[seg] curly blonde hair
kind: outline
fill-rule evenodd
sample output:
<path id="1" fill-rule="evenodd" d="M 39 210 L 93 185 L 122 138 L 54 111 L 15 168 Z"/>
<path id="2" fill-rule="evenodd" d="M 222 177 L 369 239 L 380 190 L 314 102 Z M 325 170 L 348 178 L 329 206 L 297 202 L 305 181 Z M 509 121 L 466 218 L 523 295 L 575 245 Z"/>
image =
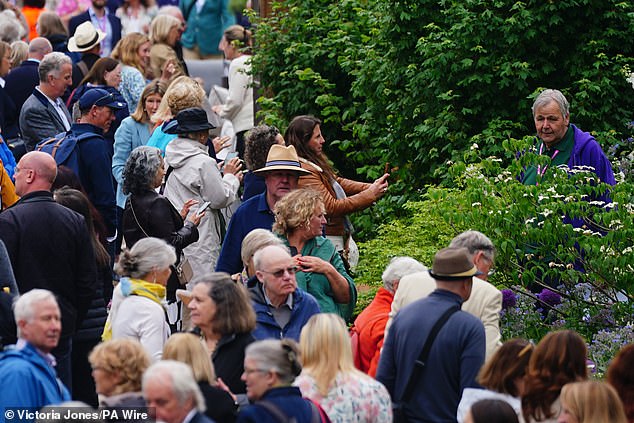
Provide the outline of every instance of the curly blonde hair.
<path id="1" fill-rule="evenodd" d="M 173 80 L 167 89 L 155 114 L 151 117 L 151 121 L 155 123 L 163 122 L 173 118 L 179 112 L 185 109 L 195 107 L 201 107 L 205 98 L 205 92 L 198 82 L 187 76 L 180 76 Z"/>
<path id="2" fill-rule="evenodd" d="M 141 383 L 143 374 L 150 364 L 150 357 L 142 345 L 138 341 L 131 339 L 117 339 L 98 344 L 91 352 L 88 359 L 93 369 L 99 368 L 106 372 L 119 375 L 120 382 L 115 388 L 111 395 L 116 395 L 128 392 L 136 392 L 141 391 Z"/>
<path id="3" fill-rule="evenodd" d="M 275 218 L 275 222 L 272 229 L 276 233 L 285 236 L 287 236 L 302 226 L 308 227 L 317 205 L 323 206 L 323 201 L 319 193 L 313 189 L 309 188 L 301 188 L 290 192 L 277 202 L 274 209 Z"/>

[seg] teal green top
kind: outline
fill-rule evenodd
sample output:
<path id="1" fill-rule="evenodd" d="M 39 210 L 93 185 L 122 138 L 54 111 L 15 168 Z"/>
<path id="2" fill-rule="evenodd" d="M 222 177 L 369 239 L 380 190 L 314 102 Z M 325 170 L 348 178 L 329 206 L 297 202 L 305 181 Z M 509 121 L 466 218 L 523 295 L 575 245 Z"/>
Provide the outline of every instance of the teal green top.
<path id="1" fill-rule="evenodd" d="M 538 151 L 542 150 L 541 154 L 551 157 L 551 164 L 540 167 L 540 174 L 545 178 L 545 173 L 548 167 L 553 166 L 567 165 L 574 147 L 574 130 L 570 125 L 563 139 L 558 143 L 550 148 L 548 148 L 541 142 L 538 147 Z M 524 177 L 522 183 L 526 185 L 536 185 L 537 179 L 538 167 L 533 165 L 528 167 L 524 173 Z"/>
<path id="2" fill-rule="evenodd" d="M 347 273 L 340 255 L 330 240 L 320 236 L 306 242 L 302 249 L 301 254 L 304 256 L 309 256 L 318 257 L 332 264 L 339 273 L 347 279 L 350 290 L 350 301 L 346 304 L 335 303 L 334 296 L 330 283 L 325 275 L 320 273 L 297 271 L 296 276 L 298 287 L 314 296 L 319 304 L 321 312 L 326 313 L 335 313 L 342 317 L 346 322 L 350 321 L 356 304 L 357 296 L 357 291 L 353 280 Z M 288 239 L 282 238 L 288 247 Z"/>

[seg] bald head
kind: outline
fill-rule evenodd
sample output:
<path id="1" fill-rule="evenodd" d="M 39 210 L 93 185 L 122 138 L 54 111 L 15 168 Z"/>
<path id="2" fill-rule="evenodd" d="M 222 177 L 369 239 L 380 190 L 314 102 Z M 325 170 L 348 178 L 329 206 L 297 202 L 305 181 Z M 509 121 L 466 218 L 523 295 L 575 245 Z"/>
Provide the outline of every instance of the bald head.
<path id="1" fill-rule="evenodd" d="M 21 196 L 36 191 L 50 191 L 57 174 L 57 165 L 53 157 L 45 152 L 35 151 L 26 154 L 21 158 L 16 168 L 15 177 L 15 181 L 16 193 Z"/>
<path id="2" fill-rule="evenodd" d="M 30 58 L 38 60 L 42 60 L 45 55 L 53 51 L 51 43 L 46 38 L 42 37 L 37 37 L 32 40 L 29 44 L 28 54 Z"/>

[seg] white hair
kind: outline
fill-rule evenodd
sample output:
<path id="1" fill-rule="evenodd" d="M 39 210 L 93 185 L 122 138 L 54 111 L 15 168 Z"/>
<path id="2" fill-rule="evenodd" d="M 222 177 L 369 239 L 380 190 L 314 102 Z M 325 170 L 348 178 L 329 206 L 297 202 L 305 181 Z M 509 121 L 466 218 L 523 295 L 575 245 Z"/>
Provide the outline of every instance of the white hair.
<path id="1" fill-rule="evenodd" d="M 385 289 L 393 293 L 394 291 L 394 282 L 399 281 L 405 276 L 414 273 L 423 271 L 427 268 L 422 263 L 410 257 L 404 256 L 400 256 L 392 258 L 382 275 L 382 281 Z"/>
<path id="2" fill-rule="evenodd" d="M 148 368 L 145 372 L 142 379 L 142 388 L 144 393 L 149 382 L 156 381 L 161 384 L 171 383 L 171 389 L 173 394 L 181 405 L 184 405 L 187 400 L 193 400 L 195 408 L 202 413 L 206 410 L 205 401 L 190 366 L 184 363 L 172 360 L 163 360 L 155 363 Z"/>
<path id="3" fill-rule="evenodd" d="M 32 320 L 35 314 L 37 304 L 46 301 L 51 301 L 58 305 L 55 296 L 51 291 L 43 289 L 33 289 L 15 298 L 13 304 L 13 309 L 15 321 L 18 328 L 18 337 L 20 337 L 20 331 L 18 323 L 20 321 L 28 321 Z"/>

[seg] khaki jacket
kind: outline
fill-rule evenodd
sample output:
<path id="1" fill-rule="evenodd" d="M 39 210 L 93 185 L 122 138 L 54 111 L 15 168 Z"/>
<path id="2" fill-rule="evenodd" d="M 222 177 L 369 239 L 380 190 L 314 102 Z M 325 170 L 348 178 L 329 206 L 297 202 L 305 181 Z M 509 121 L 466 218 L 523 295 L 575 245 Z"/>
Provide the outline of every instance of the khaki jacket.
<path id="1" fill-rule="evenodd" d="M 474 276 L 472 293 L 469 299 L 462 304 L 462 309 L 480 319 L 484 325 L 486 338 L 486 359 L 490 358 L 500 344 L 501 337 L 499 323 L 502 304 L 502 293 L 491 284 Z M 394 317 L 398 311 L 416 300 L 426 297 L 437 288 L 435 281 L 426 270 L 405 276 L 400 281 L 391 308 L 385 332 L 385 340 Z"/>

